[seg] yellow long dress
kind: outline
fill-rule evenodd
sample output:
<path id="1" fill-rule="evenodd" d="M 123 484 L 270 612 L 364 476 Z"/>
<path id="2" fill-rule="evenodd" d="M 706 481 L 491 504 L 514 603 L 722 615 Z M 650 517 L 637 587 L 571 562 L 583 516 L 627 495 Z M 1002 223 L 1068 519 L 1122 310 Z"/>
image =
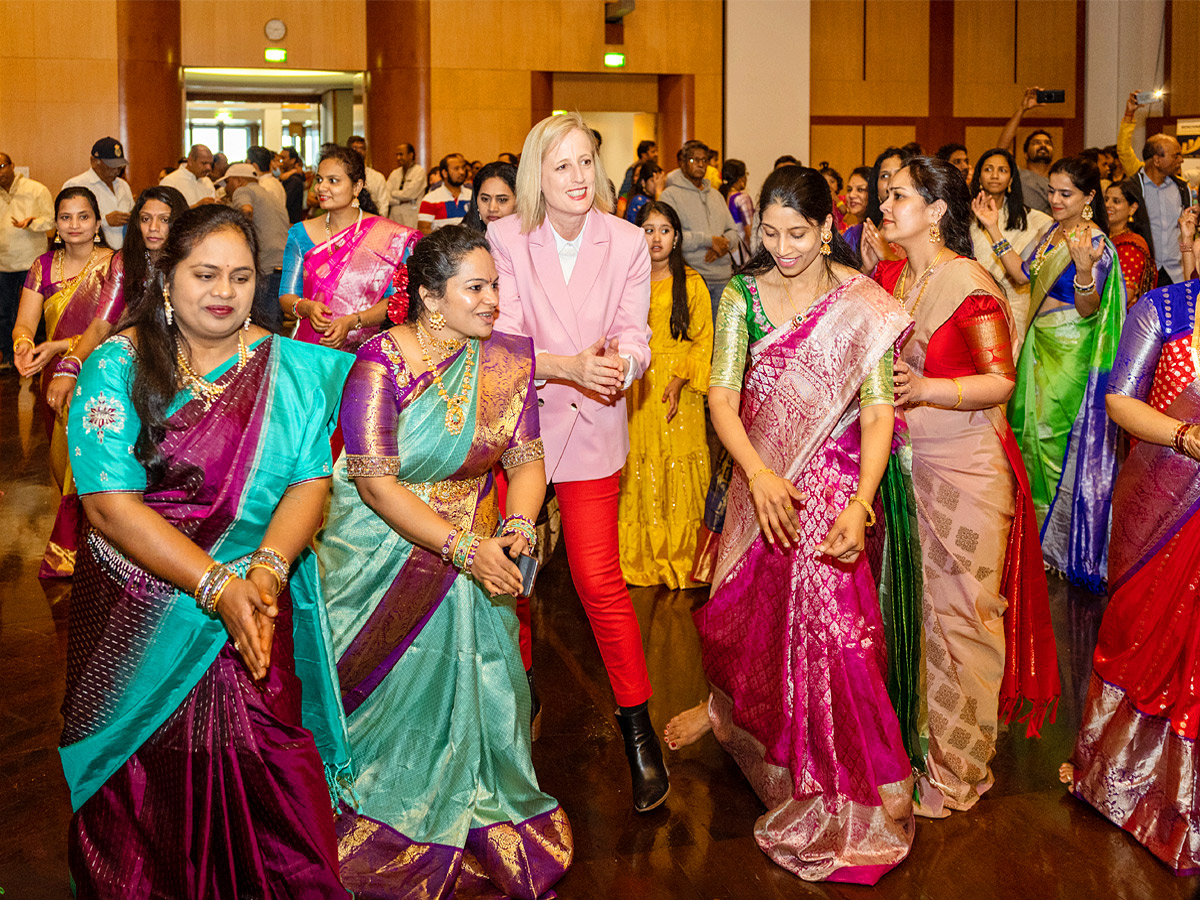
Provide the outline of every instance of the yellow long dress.
<path id="1" fill-rule="evenodd" d="M 627 583 L 638 585 L 666 584 L 670 589 L 699 587 L 690 577 L 710 474 L 703 399 L 707 391 L 713 343 L 711 302 L 705 283 L 695 271 L 686 269 L 689 316 L 688 341 L 677 340 L 671 336 L 672 277 L 651 282 L 650 318 L 652 363 L 642 378 L 633 383 L 626 395 L 631 449 L 621 479 L 618 517 L 621 566 Z M 665 389 L 675 375 L 688 380 L 680 394 L 678 414 L 667 423 L 668 404 L 661 401 Z"/>

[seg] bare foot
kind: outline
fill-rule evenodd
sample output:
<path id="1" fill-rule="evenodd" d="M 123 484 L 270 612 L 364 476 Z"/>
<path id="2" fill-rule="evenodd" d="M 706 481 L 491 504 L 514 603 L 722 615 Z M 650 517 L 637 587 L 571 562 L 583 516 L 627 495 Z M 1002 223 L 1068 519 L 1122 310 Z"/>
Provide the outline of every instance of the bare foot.
<path id="1" fill-rule="evenodd" d="M 711 730 L 711 724 L 708 717 L 707 702 L 703 702 L 678 714 L 670 720 L 664 731 L 664 736 L 670 749 L 676 750 L 694 743 Z"/>
<path id="2" fill-rule="evenodd" d="M 1060 766 L 1058 773 L 1060 782 L 1068 786 L 1068 790 L 1072 790 L 1073 786 L 1074 768 L 1072 763 L 1066 762 Z"/>

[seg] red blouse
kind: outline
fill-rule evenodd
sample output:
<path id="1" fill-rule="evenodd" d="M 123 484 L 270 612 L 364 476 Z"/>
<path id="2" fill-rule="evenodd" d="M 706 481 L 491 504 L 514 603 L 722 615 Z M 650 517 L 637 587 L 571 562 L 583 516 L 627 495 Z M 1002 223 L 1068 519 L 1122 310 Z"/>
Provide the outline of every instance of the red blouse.
<path id="1" fill-rule="evenodd" d="M 934 378 L 954 378 L 980 374 L 998 374 L 1015 381 L 1016 375 L 1010 332 L 1004 312 L 998 299 L 990 294 L 973 294 L 966 297 L 952 316 L 936 330 L 930 339 L 926 355 L 924 376 Z M 903 261 L 887 261 L 879 263 L 874 278 L 886 289 L 893 292 L 903 266 Z"/>

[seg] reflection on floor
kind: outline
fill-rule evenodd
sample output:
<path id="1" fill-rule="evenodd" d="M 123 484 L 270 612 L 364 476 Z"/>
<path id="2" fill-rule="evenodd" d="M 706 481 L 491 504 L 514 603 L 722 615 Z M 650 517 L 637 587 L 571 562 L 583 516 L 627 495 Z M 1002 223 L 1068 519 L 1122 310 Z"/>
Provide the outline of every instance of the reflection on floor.
<path id="1" fill-rule="evenodd" d="M 544 789 L 559 799 L 570 816 L 577 843 L 576 863 L 559 887 L 560 897 L 709 900 L 716 898 L 972 898 L 1167 900 L 1192 896 L 1200 879 L 1178 879 L 1131 838 L 1062 792 L 1055 771 L 1071 749 L 1103 600 L 1052 584 L 1052 599 L 1065 689 L 1058 719 L 1037 742 L 1011 731 L 1002 736 L 995 766 L 997 784 L 974 811 L 941 821 L 919 821 L 912 856 L 874 888 L 806 884 L 768 862 L 750 836 L 761 806 L 737 769 L 710 736 L 669 758 L 674 789 L 663 808 L 642 817 L 631 811 L 627 771 L 606 677 L 560 553 L 543 574 L 535 610 L 535 664 L 546 710 L 534 761 Z M 57 499 L 48 477 L 45 437 L 29 384 L 0 378 L 0 590 L 0 764 L 0 885 L 6 898 L 67 898 L 65 831 L 71 810 L 57 755 L 69 597 L 52 603 L 37 583 L 36 572 Z M 671 714 L 704 698 L 706 690 L 690 611 L 704 600 L 704 593 L 638 589 L 634 595 L 656 693 L 650 708 L 659 729 Z"/>

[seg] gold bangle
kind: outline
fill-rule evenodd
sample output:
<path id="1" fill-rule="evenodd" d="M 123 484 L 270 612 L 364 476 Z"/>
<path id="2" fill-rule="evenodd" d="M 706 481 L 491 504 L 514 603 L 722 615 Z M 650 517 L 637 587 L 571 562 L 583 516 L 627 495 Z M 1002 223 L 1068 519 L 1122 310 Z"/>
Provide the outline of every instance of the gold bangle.
<path id="1" fill-rule="evenodd" d="M 299 318 L 298 307 L 300 302 L 302 302 L 304 298 L 298 296 L 292 305 L 291 314 L 293 318 Z"/>
<path id="2" fill-rule="evenodd" d="M 957 389 L 958 397 L 953 409 L 957 410 L 961 405 L 963 398 L 963 392 L 962 387 L 957 378 L 952 378 L 952 380 Z"/>
<path id="3" fill-rule="evenodd" d="M 30 337 L 26 335 L 22 335 L 16 338 L 15 338 L 13 343 L 14 351 L 23 343 L 28 343 L 31 349 L 36 347 L 35 341 Z"/>
<path id="4" fill-rule="evenodd" d="M 754 483 L 757 478 L 764 473 L 777 474 L 772 468 L 764 466 L 755 472 L 755 474 L 749 478 L 748 485 L 748 490 L 752 493 Z"/>
<path id="5" fill-rule="evenodd" d="M 866 527 L 872 527 L 876 522 L 876 516 L 872 506 L 859 496 L 853 495 L 849 501 L 860 503 L 867 513 L 867 517 Z"/>

